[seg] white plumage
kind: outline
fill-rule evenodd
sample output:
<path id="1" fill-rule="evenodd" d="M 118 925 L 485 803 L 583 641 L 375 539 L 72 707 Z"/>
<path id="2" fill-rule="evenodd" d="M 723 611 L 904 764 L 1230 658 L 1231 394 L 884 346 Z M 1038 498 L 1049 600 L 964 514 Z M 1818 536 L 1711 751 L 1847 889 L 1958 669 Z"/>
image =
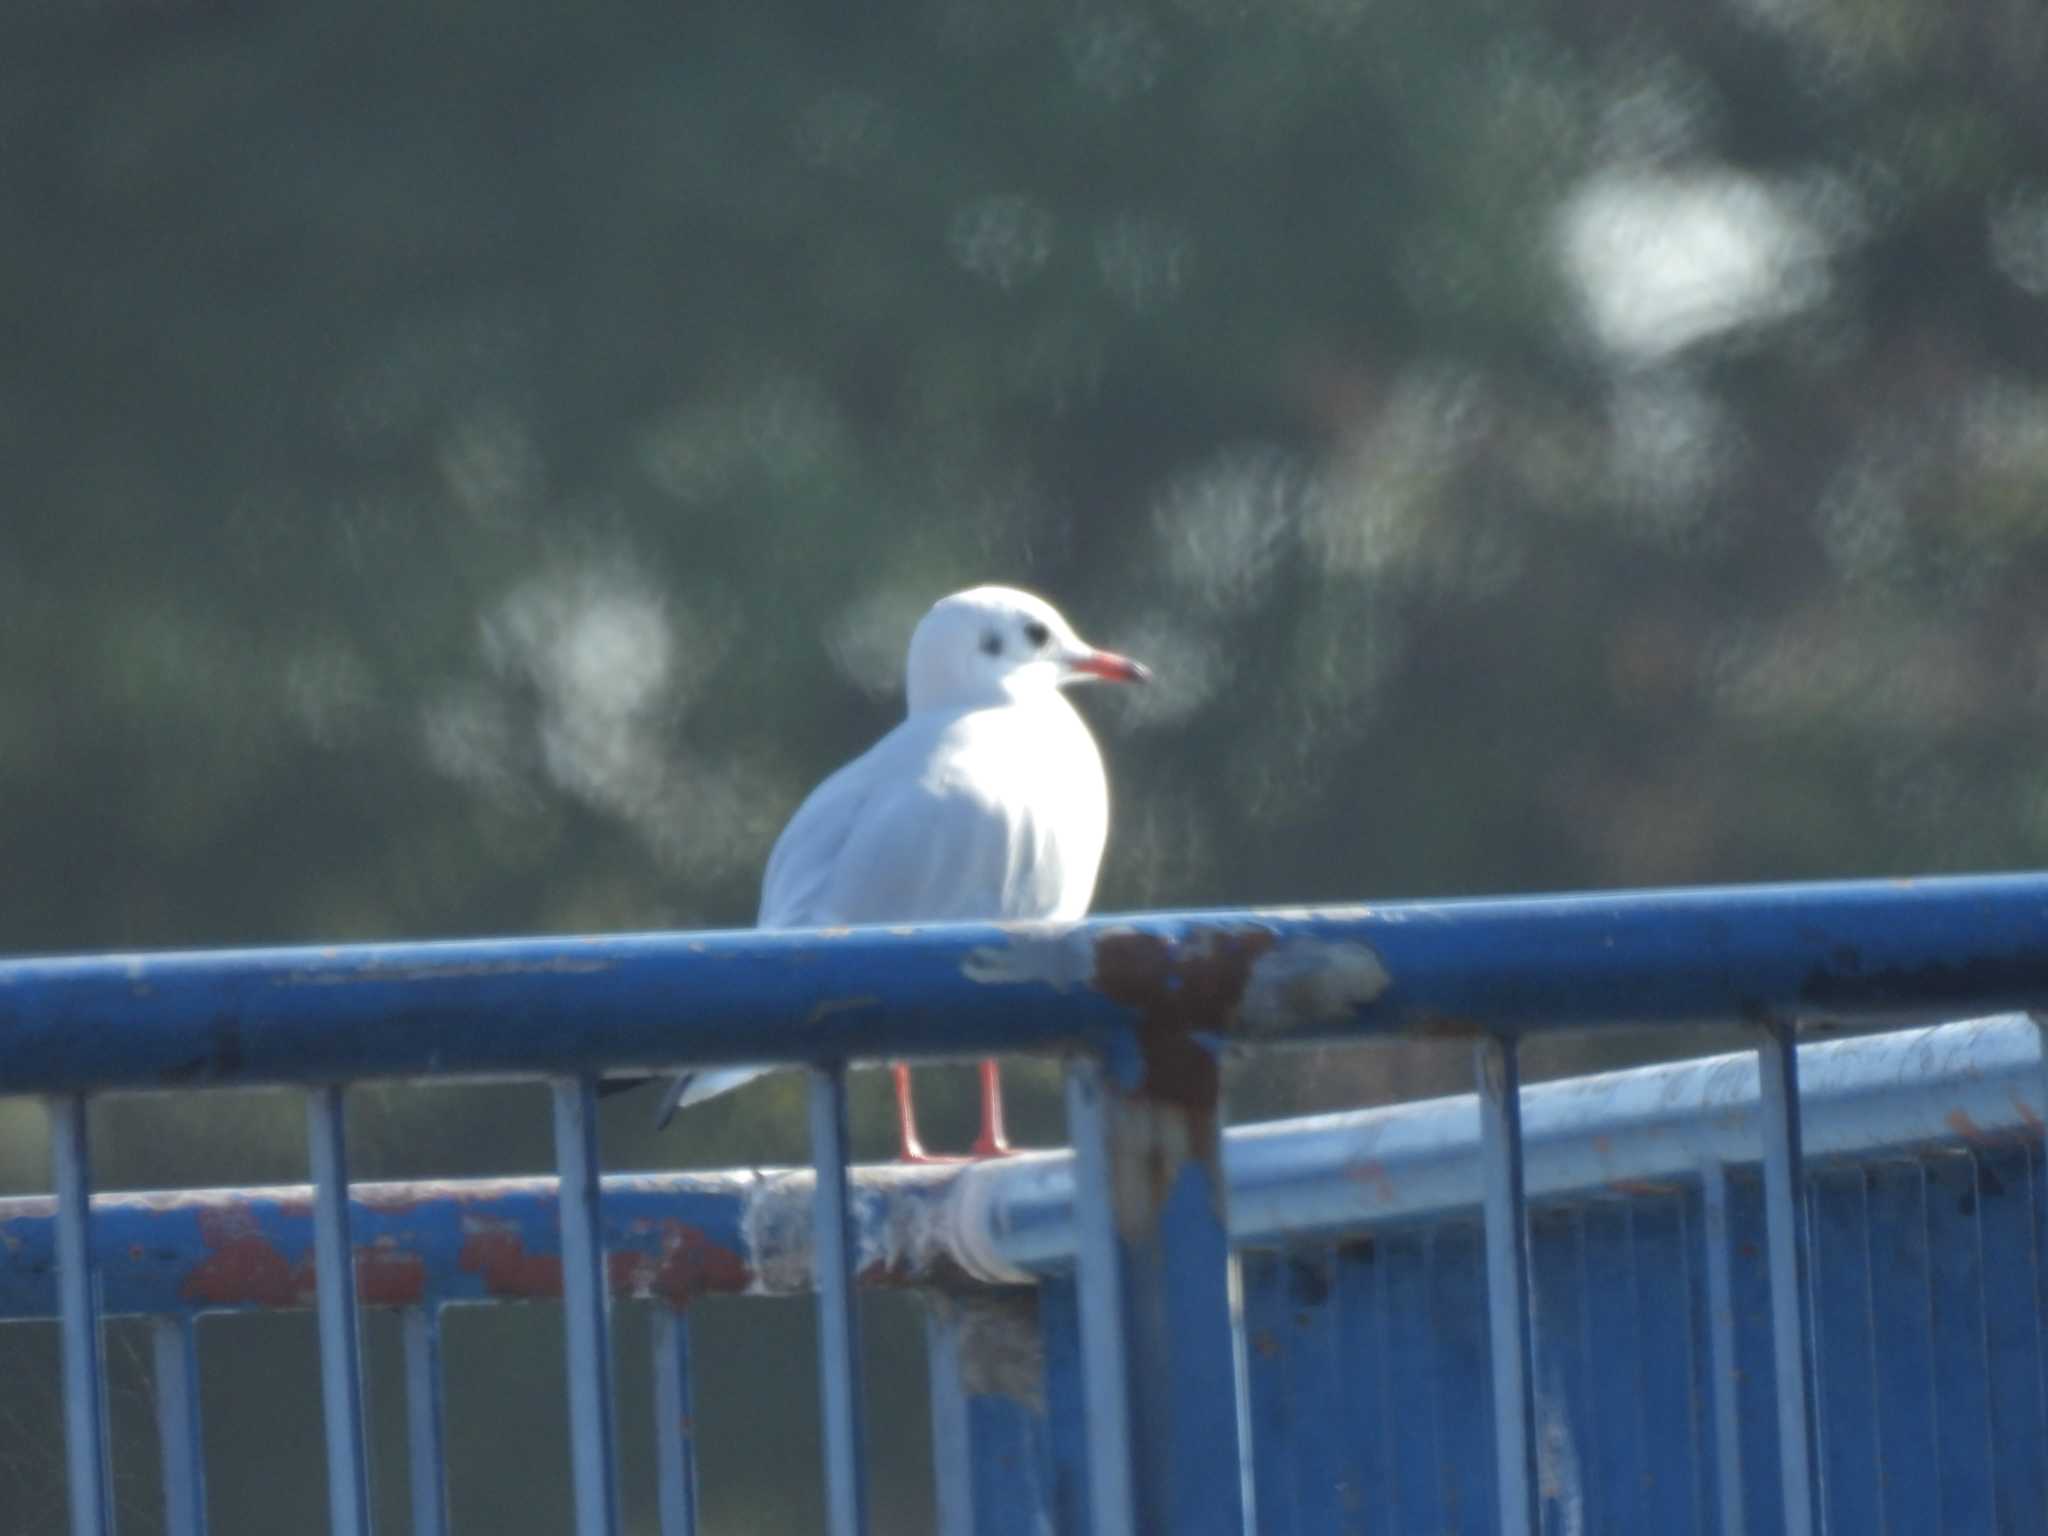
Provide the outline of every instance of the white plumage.
<path id="1" fill-rule="evenodd" d="M 887 923 L 1080 917 L 1090 904 L 1107 832 L 1109 802 L 1100 754 L 1087 727 L 1061 693 L 1062 686 L 1093 679 L 1140 681 L 1148 675 L 1138 663 L 1085 645 L 1056 610 L 1039 598 L 1011 588 L 985 586 L 946 597 L 928 612 L 913 634 L 906 666 L 908 716 L 871 749 L 827 778 L 804 801 L 777 841 L 764 874 L 758 926 L 778 928 Z M 670 1088 L 659 1117 L 737 1086 L 767 1069 L 736 1067 L 685 1075 Z M 991 1063 L 985 1070 L 983 1150 L 1002 1149 Z M 905 1156 L 918 1156 L 906 1075 L 898 1073 Z"/>

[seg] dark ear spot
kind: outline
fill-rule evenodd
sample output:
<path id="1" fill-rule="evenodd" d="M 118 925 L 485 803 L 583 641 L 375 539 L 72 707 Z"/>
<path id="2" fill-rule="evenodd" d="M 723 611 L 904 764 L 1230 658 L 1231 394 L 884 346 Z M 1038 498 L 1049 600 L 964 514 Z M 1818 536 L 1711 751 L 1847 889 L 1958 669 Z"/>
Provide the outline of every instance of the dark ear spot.
<path id="1" fill-rule="evenodd" d="M 980 642 L 980 649 L 982 653 L 991 657 L 1001 655 L 1003 648 L 1003 643 L 1000 634 L 995 630 L 991 629 L 984 632 Z"/>

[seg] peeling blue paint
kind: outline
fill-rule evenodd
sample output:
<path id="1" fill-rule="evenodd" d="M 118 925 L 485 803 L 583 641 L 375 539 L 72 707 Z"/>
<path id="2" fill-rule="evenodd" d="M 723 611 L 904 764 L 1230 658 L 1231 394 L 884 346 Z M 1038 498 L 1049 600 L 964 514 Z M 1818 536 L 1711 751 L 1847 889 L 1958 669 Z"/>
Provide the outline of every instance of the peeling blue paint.
<path id="1" fill-rule="evenodd" d="M 1226 1035 L 1280 1041 L 1784 1019 L 1893 1024 L 2048 1004 L 2048 877 L 2029 876 L 1738 888 L 1324 909 L 1101 918 L 1050 934 L 1042 925 L 848 929 L 826 944 L 815 932 L 676 934 L 0 961 L 0 1091 L 50 1093 L 237 1083 L 318 1083 L 378 1077 L 556 1075 L 716 1064 L 734 1057 L 791 1064 L 857 1050 L 864 1060 L 1105 1048 L 1135 1015 L 1101 988 L 1104 949 L 1140 935 L 1163 946 L 1169 967 L 1239 953 L 1215 978 L 1227 1007 L 1210 1008 L 1203 1025 Z"/>

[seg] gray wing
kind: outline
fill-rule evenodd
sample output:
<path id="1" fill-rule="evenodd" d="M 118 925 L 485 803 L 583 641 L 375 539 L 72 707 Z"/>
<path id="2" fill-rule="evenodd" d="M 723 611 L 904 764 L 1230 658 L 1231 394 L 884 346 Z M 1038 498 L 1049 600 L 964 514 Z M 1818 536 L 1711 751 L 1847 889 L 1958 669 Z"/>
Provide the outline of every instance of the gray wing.
<path id="1" fill-rule="evenodd" d="M 764 874 L 756 925 L 765 929 L 824 926 L 863 920 L 840 911 L 833 883 L 843 855 L 892 773 L 915 771 L 923 734 L 907 722 L 820 783 L 803 801 L 774 844 Z M 665 1126 L 677 1110 L 725 1093 L 771 1069 L 742 1065 L 679 1075 L 671 1084 L 656 1111 L 656 1127 Z"/>
<path id="2" fill-rule="evenodd" d="M 1011 775 L 992 770 L 991 760 L 1015 744 L 969 719 L 946 721 L 912 719 L 819 786 L 800 808 L 776 843 L 764 876 L 759 926 L 776 927 L 1043 917 L 1059 910 L 1066 890 L 1055 829 Z M 1090 884 L 1099 846 L 1086 856 Z"/>
<path id="3" fill-rule="evenodd" d="M 876 923 L 993 920 L 1047 916 L 1057 904 L 1058 893 L 1030 810 L 957 780 L 894 782 L 870 799 L 836 855 L 822 889 L 822 906 L 833 922 Z"/>
<path id="4" fill-rule="evenodd" d="M 827 890 L 835 863 L 856 828 L 878 784 L 877 761 L 896 755 L 886 751 L 894 739 L 894 732 L 867 753 L 838 769 L 808 795 L 777 839 L 764 872 L 756 926 L 766 928 L 825 926 L 848 921 L 826 911 Z"/>
<path id="5" fill-rule="evenodd" d="M 655 1125 L 657 1129 L 663 1128 L 678 1110 L 725 1093 L 771 1070 L 767 1067 L 747 1066 L 704 1070 L 680 1074 L 671 1083 L 657 1109 Z"/>
<path id="6" fill-rule="evenodd" d="M 757 926 L 777 928 L 896 922 L 998 920 L 1075 914 L 1085 907 L 1102 847 L 1099 816 L 1082 836 L 1084 845 L 1062 850 L 1059 830 L 1025 801 L 1007 797 L 984 777 L 960 770 L 958 739 L 914 719 L 827 779 L 805 800 L 777 840 L 765 871 Z M 657 1124 L 664 1124 L 677 1108 L 726 1092 L 769 1069 L 738 1066 L 678 1077 L 659 1108 Z"/>

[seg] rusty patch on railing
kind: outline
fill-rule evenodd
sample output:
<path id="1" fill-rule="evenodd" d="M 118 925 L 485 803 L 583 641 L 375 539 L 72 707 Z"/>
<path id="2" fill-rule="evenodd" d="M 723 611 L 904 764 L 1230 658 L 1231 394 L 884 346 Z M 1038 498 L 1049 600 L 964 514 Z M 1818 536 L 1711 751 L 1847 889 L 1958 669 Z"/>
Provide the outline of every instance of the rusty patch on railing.
<path id="1" fill-rule="evenodd" d="M 195 1215 L 205 1255 L 186 1272 L 179 1289 L 181 1298 L 198 1309 L 244 1307 L 295 1309 L 312 1307 L 317 1297 L 316 1270 L 310 1245 L 295 1257 L 270 1238 L 253 1212 L 235 1207 L 200 1209 Z M 353 1249 L 357 1295 L 364 1305 L 404 1306 L 422 1303 L 428 1290 L 427 1266 L 422 1256 L 400 1250 L 395 1238 L 383 1236 Z M 279 1214 L 303 1217 L 310 1213 L 291 1201 L 278 1201 Z M 139 1245 L 131 1245 L 131 1263 L 140 1260 Z M 138 1208 L 151 1209 L 149 1202 L 135 1200 Z"/>
<path id="2" fill-rule="evenodd" d="M 1252 924 L 1194 926 L 1176 941 L 1140 929 L 1114 928 L 1094 938 L 1089 983 L 1097 993 L 1131 1011 L 1140 1070 L 1138 1083 L 1125 1094 L 1111 1149 L 1119 1210 L 1130 1237 L 1149 1230 L 1190 1160 L 1202 1167 L 1212 1199 L 1220 1197 L 1220 1050 L 1230 1038 L 1285 1036 L 1336 1023 L 1380 996 L 1392 982 L 1377 952 L 1359 941 L 1285 938 L 1269 927 Z"/>
<path id="3" fill-rule="evenodd" d="M 1115 929 L 1097 939 L 1092 984 L 1098 992 L 1135 1013 L 1135 1037 L 1142 1073 L 1111 1122 L 1109 1156 L 1119 1225 L 1128 1240 L 1147 1238 L 1190 1161 L 1202 1169 L 1212 1202 L 1221 1202 L 1219 1040 L 1234 1032 L 1253 966 L 1275 944 L 1274 934 L 1263 929 L 1211 929 L 1177 945 L 1150 933 Z"/>
<path id="4" fill-rule="evenodd" d="M 1460 1016 L 1431 1011 L 1418 1014 L 1409 1025 L 1409 1032 L 1427 1039 L 1450 1040 L 1475 1040 L 1488 1033 L 1485 1027 L 1475 1020 Z"/>
<path id="5" fill-rule="evenodd" d="M 499 1299 L 555 1299 L 562 1294 L 562 1261 L 559 1254 L 529 1253 L 517 1223 L 470 1216 L 463 1217 L 464 1238 L 456 1259 L 460 1270 L 479 1274 L 487 1294 Z"/>
<path id="6" fill-rule="evenodd" d="M 1132 1010 L 1144 1069 L 1137 1096 L 1188 1112 L 1197 1141 L 1214 1140 L 1213 1122 L 1220 1084 L 1220 1067 L 1215 1047 L 1197 1036 L 1223 1037 L 1233 1033 L 1254 963 L 1274 946 L 1275 936 L 1266 929 L 1205 929 L 1179 945 L 1151 933 L 1122 929 L 1103 934 L 1096 942 L 1092 986 L 1104 996 Z"/>
<path id="7" fill-rule="evenodd" d="M 2040 1132 L 2041 1119 L 2024 1105 L 2016 1093 L 2011 1098 L 2022 1120 L 2022 1126 L 2014 1128 L 1985 1129 L 1963 1108 L 1956 1108 L 1944 1116 L 1944 1124 L 1960 1139 L 1971 1146 L 1989 1148 L 2030 1140 Z"/>
<path id="8" fill-rule="evenodd" d="M 2010 1100 L 2016 1112 L 2028 1130 L 2035 1135 L 2041 1134 L 2045 1128 L 2042 1116 L 2016 1090 L 2009 1093 Z"/>
<path id="9" fill-rule="evenodd" d="M 609 1247 L 605 1256 L 607 1283 L 612 1294 L 623 1299 L 659 1300 L 680 1306 L 707 1294 L 736 1294 L 746 1290 L 752 1275 L 742 1258 L 693 1226 L 675 1219 L 635 1222 L 631 1235 L 641 1240 L 654 1236 L 653 1252 L 639 1246 Z M 457 1256 L 458 1269 L 479 1275 L 488 1296 L 506 1300 L 555 1300 L 562 1295 L 562 1260 L 559 1253 L 529 1251 L 519 1224 L 478 1216 L 463 1217 L 464 1238 Z"/>
<path id="10" fill-rule="evenodd" d="M 181 1298 L 198 1306 L 255 1306 L 275 1308 L 310 1307 L 316 1293 L 314 1265 L 309 1254 L 293 1260 L 266 1237 L 252 1215 L 240 1210 L 201 1210 L 197 1225 L 208 1255 L 189 1271 L 180 1288 Z"/>
<path id="11" fill-rule="evenodd" d="M 355 1263 L 358 1297 L 363 1304 L 373 1306 L 408 1306 L 421 1304 L 426 1298 L 428 1286 L 427 1266 L 422 1256 L 400 1250 L 395 1239 L 386 1236 L 355 1248 Z"/>
<path id="12" fill-rule="evenodd" d="M 737 1294 L 746 1290 L 751 1274 L 741 1258 L 694 1227 L 671 1218 L 634 1226 L 637 1236 L 645 1225 L 658 1230 L 658 1251 L 651 1253 L 635 1249 L 616 1249 L 607 1254 L 608 1281 L 614 1296 L 641 1300 L 658 1299 L 680 1307 L 706 1294 Z"/>

